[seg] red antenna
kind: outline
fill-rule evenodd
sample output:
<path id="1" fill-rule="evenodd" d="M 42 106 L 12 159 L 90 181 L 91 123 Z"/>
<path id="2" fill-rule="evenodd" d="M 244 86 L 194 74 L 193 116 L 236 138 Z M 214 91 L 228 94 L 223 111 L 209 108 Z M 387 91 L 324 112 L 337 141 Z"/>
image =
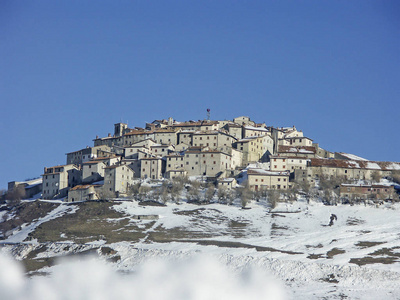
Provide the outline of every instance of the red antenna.
<path id="1" fill-rule="evenodd" d="M 210 120 L 210 111 L 211 111 L 208 107 L 207 109 L 207 120 Z"/>

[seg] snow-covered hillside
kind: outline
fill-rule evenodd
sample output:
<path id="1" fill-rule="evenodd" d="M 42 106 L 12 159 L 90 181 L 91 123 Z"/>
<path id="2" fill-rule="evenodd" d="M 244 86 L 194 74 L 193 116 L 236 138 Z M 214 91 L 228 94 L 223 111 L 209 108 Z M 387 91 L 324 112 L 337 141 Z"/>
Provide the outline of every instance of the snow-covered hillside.
<path id="1" fill-rule="evenodd" d="M 39 243 L 35 240 L 14 245 L 4 245 L 1 250 L 22 261 L 28 258 L 38 262 L 78 253 L 91 253 L 96 256 L 96 262 L 83 260 L 80 265 L 75 263 L 48 264 L 40 270 L 51 275 L 31 281 L 20 279 L 20 284 L 26 289 L 35 289 L 32 283 L 54 286 L 62 277 L 77 290 L 84 289 L 89 293 L 106 279 L 118 286 L 127 290 L 127 294 L 144 299 L 205 299 L 238 299 L 247 293 L 257 299 L 268 296 L 274 299 L 400 299 L 400 231 L 399 204 L 386 204 L 379 206 L 327 206 L 314 202 L 280 203 L 272 212 L 264 202 L 251 202 L 248 209 L 241 209 L 240 205 L 209 204 L 200 206 L 183 202 L 179 204 L 170 203 L 166 206 L 141 206 L 136 202 L 124 201 L 111 204 L 110 209 L 118 213 L 114 218 L 108 217 L 106 221 L 114 226 L 113 235 L 125 231 L 123 239 L 111 243 L 108 234 L 83 244 L 72 238 L 71 231 L 65 225 L 65 230 L 58 235 L 64 239 L 47 243 Z M 79 204 L 68 209 L 62 205 L 49 213 L 49 222 L 63 223 L 63 218 L 79 213 Z M 84 278 L 80 275 L 82 263 L 92 267 Z M 104 299 L 111 299 L 120 292 L 111 287 Z M 90 279 L 90 286 L 82 287 L 77 279 L 72 278 Z M 215 290 L 214 294 L 200 293 L 201 297 L 192 292 L 197 290 Z M 3 242 L 12 242 L 23 233 L 16 233 Z M 331 213 L 338 217 L 332 226 L 328 226 Z M 42 227 L 48 219 L 42 218 L 36 223 Z M 162 287 L 166 290 L 162 293 L 151 293 Z M 24 228 L 36 230 L 27 224 Z M 132 240 L 125 238 L 132 233 Z M 3 258 L 4 263 L 14 264 Z M 143 277 L 148 279 L 144 285 Z"/>

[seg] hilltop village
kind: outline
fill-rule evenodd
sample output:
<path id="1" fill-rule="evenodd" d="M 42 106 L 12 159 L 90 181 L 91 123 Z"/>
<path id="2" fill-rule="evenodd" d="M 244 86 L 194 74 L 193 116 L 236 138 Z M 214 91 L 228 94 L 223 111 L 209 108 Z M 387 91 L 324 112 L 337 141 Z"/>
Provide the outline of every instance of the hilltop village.
<path id="1" fill-rule="evenodd" d="M 134 183 L 141 180 L 156 182 L 167 179 L 188 178 L 198 181 L 212 183 L 216 188 L 233 189 L 240 183 L 246 185 L 252 192 L 271 190 L 286 191 L 300 185 L 305 191 L 319 183 L 321 179 L 340 179 L 340 196 L 345 198 L 360 197 L 366 199 L 397 199 L 395 185 L 380 183 L 381 178 L 393 178 L 400 170 L 400 163 L 370 161 L 351 154 L 332 152 L 323 149 L 309 137 L 295 127 L 278 128 L 256 123 L 248 117 L 242 116 L 231 120 L 218 121 L 210 120 L 178 122 L 172 118 L 145 123 L 145 128 L 135 127 L 130 129 L 126 123 L 118 123 L 114 125 L 114 133 L 104 137 L 95 137 L 93 147 L 88 147 L 66 154 L 66 164 L 44 168 L 42 179 L 31 182 L 9 182 L 9 193 L 21 186 L 25 188 L 24 195 L 29 198 L 36 193 L 41 192 L 42 199 L 62 199 L 71 202 L 100 199 L 106 197 L 126 197 Z"/>

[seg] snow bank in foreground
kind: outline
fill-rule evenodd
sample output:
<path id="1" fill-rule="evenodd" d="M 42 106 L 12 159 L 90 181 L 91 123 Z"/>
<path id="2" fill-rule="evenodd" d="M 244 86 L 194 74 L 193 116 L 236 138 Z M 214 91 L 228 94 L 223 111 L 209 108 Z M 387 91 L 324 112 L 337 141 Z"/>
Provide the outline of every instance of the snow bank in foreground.
<path id="1" fill-rule="evenodd" d="M 198 256 L 182 261 L 169 262 L 164 260 L 154 260 L 148 261 L 138 266 L 135 272 L 124 275 L 116 272 L 108 265 L 94 258 L 79 261 L 75 260 L 66 261 L 52 268 L 52 274 L 47 277 L 35 277 L 31 280 L 24 277 L 22 267 L 10 258 L 0 254 L 0 299 L 83 299 L 87 300 L 94 299 L 172 299 L 176 300 L 205 299 L 227 299 L 231 300 L 256 299 L 286 299 L 282 286 L 259 269 L 247 269 L 239 273 L 231 273 L 226 266 L 207 256 Z"/>

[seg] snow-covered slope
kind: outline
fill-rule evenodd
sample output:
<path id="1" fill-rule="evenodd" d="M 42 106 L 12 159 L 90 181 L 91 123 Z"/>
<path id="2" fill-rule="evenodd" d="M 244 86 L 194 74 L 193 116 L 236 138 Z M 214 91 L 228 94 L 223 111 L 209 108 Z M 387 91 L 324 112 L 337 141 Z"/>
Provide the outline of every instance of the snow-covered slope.
<path id="1" fill-rule="evenodd" d="M 166 293 L 157 294 L 158 299 L 225 299 L 204 294 L 206 298 L 196 297 L 191 291 L 202 289 L 215 289 L 215 295 L 223 296 L 223 290 L 230 289 L 226 299 L 234 299 L 252 291 L 256 299 L 267 295 L 274 299 L 400 299 L 400 231 L 399 204 L 386 204 L 379 206 L 327 206 L 312 202 L 308 205 L 304 202 L 282 203 L 272 211 L 262 202 L 250 203 L 250 209 L 241 209 L 239 205 L 212 204 L 201 206 L 185 203 L 175 204 L 169 203 L 166 207 L 152 206 L 141 206 L 136 202 L 127 201 L 114 204 L 112 208 L 123 215 L 127 229 L 133 224 L 143 231 L 142 238 L 134 242 L 126 241 L 109 243 L 104 239 L 81 245 L 75 242 L 65 243 L 32 244 L 28 243 L 4 246 L 1 252 L 12 253 L 14 257 L 22 260 L 29 256 L 41 260 L 68 254 L 94 251 L 98 257 L 95 264 L 105 274 L 101 275 L 129 290 L 128 295 L 141 295 L 141 299 L 155 299 L 149 291 L 158 289 L 159 285 L 165 285 Z M 80 269 L 74 265 L 75 269 L 68 264 L 60 264 L 41 269 L 52 274 L 42 280 L 51 286 L 57 276 L 79 277 Z M 139 287 L 139 281 L 147 291 L 141 294 L 130 290 L 128 286 Z M 335 214 L 338 219 L 332 226 L 328 226 L 330 214 Z M 178 292 L 182 285 L 188 287 L 186 298 Z M 129 273 L 130 286 L 126 283 L 127 277 L 123 277 L 114 271 Z M 146 220 L 145 216 L 157 216 L 158 218 Z M 92 274 L 92 280 L 97 283 L 98 276 Z M 18 240 L 16 235 L 10 237 L 8 241 Z M 140 278 L 149 278 L 146 286 Z M 49 216 L 58 216 L 55 209 Z M 226 285 L 221 283 L 221 278 L 226 281 Z M 71 285 L 78 284 L 71 279 Z M 274 282 L 267 286 L 264 282 Z M 90 265 L 94 263 L 83 261 Z M 23 280 L 23 285 L 29 285 Z"/>

